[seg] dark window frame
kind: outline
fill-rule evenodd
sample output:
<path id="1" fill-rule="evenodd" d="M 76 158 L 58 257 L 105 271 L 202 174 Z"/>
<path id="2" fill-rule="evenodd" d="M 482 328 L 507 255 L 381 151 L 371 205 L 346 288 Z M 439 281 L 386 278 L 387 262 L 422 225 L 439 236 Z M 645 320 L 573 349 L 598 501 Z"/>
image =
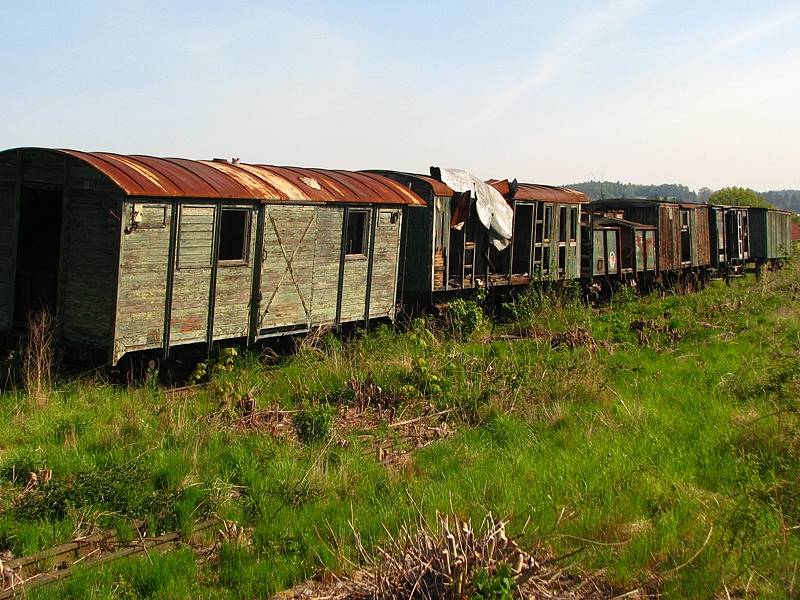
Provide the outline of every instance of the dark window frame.
<path id="1" fill-rule="evenodd" d="M 579 207 L 571 207 L 569 211 L 570 221 L 569 242 L 577 242 L 578 237 L 579 219 Z"/>
<path id="2" fill-rule="evenodd" d="M 545 204 L 544 208 L 543 221 L 543 235 L 542 242 L 548 242 L 552 239 L 553 227 L 553 206 L 550 204 Z"/>
<path id="3" fill-rule="evenodd" d="M 250 258 L 250 239 L 252 224 L 252 209 L 241 207 L 223 207 L 219 209 L 220 229 L 220 238 L 218 242 L 217 253 L 217 264 L 220 266 L 231 266 L 248 265 Z M 223 239 L 223 236 L 230 234 L 226 230 L 225 215 L 242 214 L 244 219 L 240 225 L 242 229 L 241 234 L 241 250 L 233 257 L 231 257 L 233 253 L 226 253 L 227 258 L 223 256 L 223 249 L 229 249 L 225 245 L 232 243 Z"/>
<path id="4" fill-rule="evenodd" d="M 367 254 L 369 250 L 369 242 L 368 238 L 370 209 L 359 208 L 357 209 L 349 209 L 347 213 L 347 221 L 345 224 L 345 245 L 344 250 L 345 256 L 353 258 L 358 257 L 367 258 Z M 357 223 L 356 219 L 361 219 L 360 225 Z"/>
<path id="5" fill-rule="evenodd" d="M 558 228 L 558 244 L 567 243 L 568 225 L 567 221 L 568 219 L 568 211 L 567 207 L 562 205 L 558 207 L 558 221 L 559 219 Z"/>

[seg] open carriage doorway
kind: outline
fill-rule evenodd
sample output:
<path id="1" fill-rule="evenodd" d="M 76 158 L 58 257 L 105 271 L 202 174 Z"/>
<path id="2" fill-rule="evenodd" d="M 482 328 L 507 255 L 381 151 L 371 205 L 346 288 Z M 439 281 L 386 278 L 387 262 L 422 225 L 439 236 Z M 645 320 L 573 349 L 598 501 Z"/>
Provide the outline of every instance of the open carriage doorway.
<path id="1" fill-rule="evenodd" d="M 58 276 L 61 241 L 62 217 L 62 190 L 53 188 L 22 187 L 20 200 L 17 245 L 14 324 L 17 329 L 24 329 L 29 312 L 47 310 L 55 316 L 58 293 Z"/>

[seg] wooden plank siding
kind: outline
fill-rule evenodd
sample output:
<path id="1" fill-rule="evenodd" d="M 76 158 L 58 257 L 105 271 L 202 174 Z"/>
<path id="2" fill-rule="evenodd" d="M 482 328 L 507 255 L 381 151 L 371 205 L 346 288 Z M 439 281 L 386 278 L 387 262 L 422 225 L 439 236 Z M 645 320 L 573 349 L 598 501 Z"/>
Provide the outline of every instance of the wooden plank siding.
<path id="1" fill-rule="evenodd" d="M 344 209 L 340 207 L 326 206 L 317 209 L 317 229 L 313 276 L 312 306 L 313 324 L 318 325 L 326 325 L 335 323 L 338 292 L 339 264 Z"/>
<path id="2" fill-rule="evenodd" d="M 113 285 L 116 278 L 118 262 L 117 251 L 121 217 L 119 208 L 112 208 L 105 193 L 83 190 L 76 186 L 70 186 L 62 244 L 62 271 L 60 279 L 62 283 L 62 295 L 61 320 L 65 339 L 78 343 L 108 349 L 113 336 L 116 294 Z"/>
<path id="3" fill-rule="evenodd" d="M 215 206 L 210 204 L 179 204 L 179 217 L 176 265 L 173 282 L 170 330 L 170 345 L 201 342 L 207 337 L 212 263 L 212 254 L 215 224 Z M 162 261 L 166 267 L 166 255 Z M 163 275 L 166 282 L 166 270 Z"/>
<path id="4" fill-rule="evenodd" d="M 0 183 L 0 331 L 9 332 L 13 327 L 14 296 L 14 285 L 15 267 L 14 263 L 15 253 L 16 196 L 14 183 Z"/>
<path id="5" fill-rule="evenodd" d="M 399 209 L 381 209 L 378 213 L 378 219 L 375 233 L 372 278 L 371 286 L 369 314 L 371 318 L 393 318 L 395 309 L 402 213 Z"/>
<path id="6" fill-rule="evenodd" d="M 120 247 L 119 271 L 117 296 L 116 325 L 113 360 L 115 361 L 127 352 L 161 347 L 163 340 L 164 316 L 169 248 L 170 227 L 173 216 L 170 205 L 164 204 L 166 211 L 166 222 L 164 228 L 140 229 L 122 233 Z M 132 203 L 126 202 L 122 204 L 124 219 L 132 212 Z"/>
<path id="7" fill-rule="evenodd" d="M 314 207 L 292 206 L 268 206 L 265 211 L 264 236 L 262 260 L 261 299 L 259 314 L 260 329 L 292 326 L 300 324 L 311 325 L 313 300 L 316 244 L 318 236 L 317 219 L 318 209 Z M 338 247 L 339 231 L 322 232 L 336 238 Z"/>
<path id="8" fill-rule="evenodd" d="M 247 337 L 249 328 L 249 313 L 251 301 L 256 220 L 257 213 L 254 205 L 236 205 L 225 203 L 224 208 L 244 208 L 249 215 L 246 225 L 249 229 L 246 241 L 245 261 L 220 261 L 217 272 L 213 335 L 215 340 Z"/>

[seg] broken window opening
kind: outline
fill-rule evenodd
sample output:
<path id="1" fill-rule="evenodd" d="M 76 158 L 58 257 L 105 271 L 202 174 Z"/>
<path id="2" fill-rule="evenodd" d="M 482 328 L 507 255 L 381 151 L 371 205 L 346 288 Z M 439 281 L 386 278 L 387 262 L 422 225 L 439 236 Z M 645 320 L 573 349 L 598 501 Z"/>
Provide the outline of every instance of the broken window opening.
<path id="1" fill-rule="evenodd" d="M 346 255 L 359 255 L 366 256 L 366 242 L 365 238 L 366 234 L 367 210 L 351 210 L 348 214 L 346 228 L 346 234 L 345 251 Z"/>
<path id="2" fill-rule="evenodd" d="M 550 241 L 552 234 L 552 205 L 546 205 L 544 209 L 544 221 L 543 225 L 544 233 L 544 241 Z"/>
<path id="3" fill-rule="evenodd" d="M 250 223 L 250 211 L 245 209 L 222 209 L 220 213 L 220 236 L 218 252 L 218 262 L 227 262 L 231 261 L 246 262 L 248 258 L 247 254 Z"/>
<path id="4" fill-rule="evenodd" d="M 573 207 L 570 211 L 570 241 L 574 243 L 577 239 L 578 225 L 579 220 L 578 215 L 578 209 Z"/>

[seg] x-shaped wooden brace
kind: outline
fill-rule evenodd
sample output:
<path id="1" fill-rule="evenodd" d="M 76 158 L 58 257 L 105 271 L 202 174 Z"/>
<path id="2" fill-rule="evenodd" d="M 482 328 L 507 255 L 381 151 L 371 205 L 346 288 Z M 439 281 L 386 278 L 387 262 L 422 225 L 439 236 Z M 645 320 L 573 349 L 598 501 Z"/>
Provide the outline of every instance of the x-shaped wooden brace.
<path id="1" fill-rule="evenodd" d="M 278 292 L 283 281 L 288 273 L 300 299 L 307 321 L 310 322 L 311 316 L 300 289 L 294 277 L 292 267 L 292 263 L 296 255 L 303 243 L 310 228 L 316 217 L 316 212 L 312 210 L 311 218 L 307 224 L 303 233 L 297 245 L 292 252 L 291 257 L 287 256 L 277 225 L 271 213 L 267 212 L 277 239 L 279 247 L 286 263 L 286 267 L 280 277 L 262 313 L 262 320 L 264 314 L 268 313 L 271 305 Z"/>

